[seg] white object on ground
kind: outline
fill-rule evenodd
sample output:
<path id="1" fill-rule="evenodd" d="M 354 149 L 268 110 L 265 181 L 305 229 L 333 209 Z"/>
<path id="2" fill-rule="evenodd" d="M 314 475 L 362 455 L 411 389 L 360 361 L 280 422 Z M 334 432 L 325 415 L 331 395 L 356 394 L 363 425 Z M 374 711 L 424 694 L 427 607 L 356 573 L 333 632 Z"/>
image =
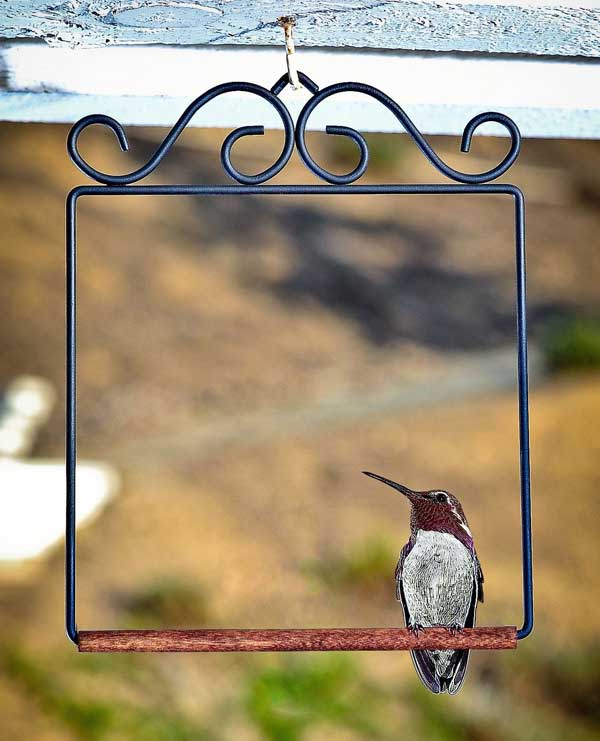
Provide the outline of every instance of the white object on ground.
<path id="1" fill-rule="evenodd" d="M 35 376 L 20 376 L 8 385 L 0 401 L 0 456 L 23 456 L 31 453 L 38 429 L 46 423 L 53 409 L 56 399 L 56 393 L 51 383 L 43 378 Z"/>
<path id="2" fill-rule="evenodd" d="M 65 468 L 63 462 L 51 461 L 29 461 L 0 458 L 0 561 L 14 562 L 38 556 L 63 538 L 65 527 Z M 107 464 L 87 461 L 77 464 L 77 526 L 87 523 L 97 515 L 119 488 L 119 475 L 113 467 Z"/>

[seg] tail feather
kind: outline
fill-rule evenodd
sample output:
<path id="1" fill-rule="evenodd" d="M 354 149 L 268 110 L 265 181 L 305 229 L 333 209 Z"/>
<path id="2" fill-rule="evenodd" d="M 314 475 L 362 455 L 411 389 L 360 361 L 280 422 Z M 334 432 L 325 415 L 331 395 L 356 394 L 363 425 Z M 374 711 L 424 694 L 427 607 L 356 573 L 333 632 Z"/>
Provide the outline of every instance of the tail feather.
<path id="1" fill-rule="evenodd" d="M 465 678 L 470 653 L 469 650 L 457 650 L 455 653 L 456 657 L 455 664 L 451 678 L 447 685 L 447 690 L 450 695 L 455 695 L 461 688 Z"/>
<path id="2" fill-rule="evenodd" d="M 444 654 L 452 653 L 450 660 L 440 661 L 439 652 L 427 650 L 416 650 L 410 652 L 417 673 L 423 684 L 432 692 L 436 694 L 447 692 L 451 695 L 455 695 L 460 689 L 464 681 L 470 652 L 466 650 L 444 651 Z"/>
<path id="3" fill-rule="evenodd" d="M 436 666 L 429 650 L 415 650 L 410 652 L 417 673 L 423 684 L 432 692 L 436 694 L 443 692 L 442 686 L 440 682 L 440 678 L 436 671 Z"/>

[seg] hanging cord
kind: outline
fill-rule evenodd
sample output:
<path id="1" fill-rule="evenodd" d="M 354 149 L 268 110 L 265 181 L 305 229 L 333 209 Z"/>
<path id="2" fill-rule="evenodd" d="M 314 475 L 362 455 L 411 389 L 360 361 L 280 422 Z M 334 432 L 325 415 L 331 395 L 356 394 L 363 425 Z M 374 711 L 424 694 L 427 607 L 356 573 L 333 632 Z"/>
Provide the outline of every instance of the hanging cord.
<path id="1" fill-rule="evenodd" d="M 296 24 L 296 20 L 294 16 L 283 16 L 278 19 L 278 24 L 284 29 L 286 52 L 286 58 L 289 84 L 294 90 L 298 90 L 302 88 L 302 84 L 300 82 L 296 65 L 295 46 L 293 36 L 293 29 Z"/>

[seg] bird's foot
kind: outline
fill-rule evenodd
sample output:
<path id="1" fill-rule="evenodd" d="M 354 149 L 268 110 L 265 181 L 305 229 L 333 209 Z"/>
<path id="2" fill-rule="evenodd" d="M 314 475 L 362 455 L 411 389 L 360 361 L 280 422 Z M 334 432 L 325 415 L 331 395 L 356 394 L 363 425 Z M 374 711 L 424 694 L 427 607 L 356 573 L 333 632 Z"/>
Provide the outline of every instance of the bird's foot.
<path id="1" fill-rule="evenodd" d="M 464 626 L 461 625 L 457 623 L 452 623 L 452 624 L 445 626 L 444 626 L 452 636 L 454 636 L 462 632 Z"/>
<path id="2" fill-rule="evenodd" d="M 407 626 L 409 631 L 411 631 L 416 638 L 418 638 L 420 634 L 423 630 L 424 629 L 422 625 L 417 623 L 412 623 Z"/>

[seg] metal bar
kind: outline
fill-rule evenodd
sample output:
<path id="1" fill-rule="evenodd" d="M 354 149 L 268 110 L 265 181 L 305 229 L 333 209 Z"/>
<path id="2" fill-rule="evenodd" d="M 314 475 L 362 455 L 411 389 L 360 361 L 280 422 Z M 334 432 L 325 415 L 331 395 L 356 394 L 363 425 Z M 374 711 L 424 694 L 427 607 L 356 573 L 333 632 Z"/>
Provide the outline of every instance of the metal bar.
<path id="1" fill-rule="evenodd" d="M 523 195 L 520 191 L 515 193 L 516 280 L 517 284 L 517 337 L 519 428 L 520 462 L 522 548 L 523 592 L 523 625 L 516 635 L 519 640 L 528 636 L 533 631 L 533 591 L 530 480 L 529 406 L 528 401 L 528 354 L 527 329 L 526 272 L 525 227 L 525 207 Z"/>
<path id="2" fill-rule="evenodd" d="M 517 645 L 516 630 L 514 626 L 465 629 L 453 635 L 446 628 L 430 628 L 422 630 L 418 635 L 409 630 L 392 628 L 348 629 L 300 629 L 238 630 L 234 629 L 206 630 L 135 630 L 81 631 L 79 635 L 79 652 L 236 652 L 343 651 L 380 651 L 426 649 L 483 649 L 488 650 L 515 649 Z"/>
<path id="3" fill-rule="evenodd" d="M 316 185 L 312 184 L 288 185 L 209 185 L 146 185 L 106 186 L 100 185 L 78 186 L 71 191 L 71 196 L 77 199 L 83 196 L 122 196 L 127 195 L 156 196 L 194 196 L 295 195 L 300 196 L 323 195 L 350 195 L 354 194 L 371 195 L 458 195 L 462 194 L 493 195 L 510 195 L 517 198 L 521 193 L 517 187 L 511 184 L 389 184 L 367 185 Z"/>
<path id="4" fill-rule="evenodd" d="M 66 628 L 67 635 L 72 642 L 77 643 L 77 633 L 75 613 L 76 569 L 76 356 L 76 212 L 77 196 L 72 191 L 67 198 L 66 211 L 66 517 L 65 570 Z"/>

